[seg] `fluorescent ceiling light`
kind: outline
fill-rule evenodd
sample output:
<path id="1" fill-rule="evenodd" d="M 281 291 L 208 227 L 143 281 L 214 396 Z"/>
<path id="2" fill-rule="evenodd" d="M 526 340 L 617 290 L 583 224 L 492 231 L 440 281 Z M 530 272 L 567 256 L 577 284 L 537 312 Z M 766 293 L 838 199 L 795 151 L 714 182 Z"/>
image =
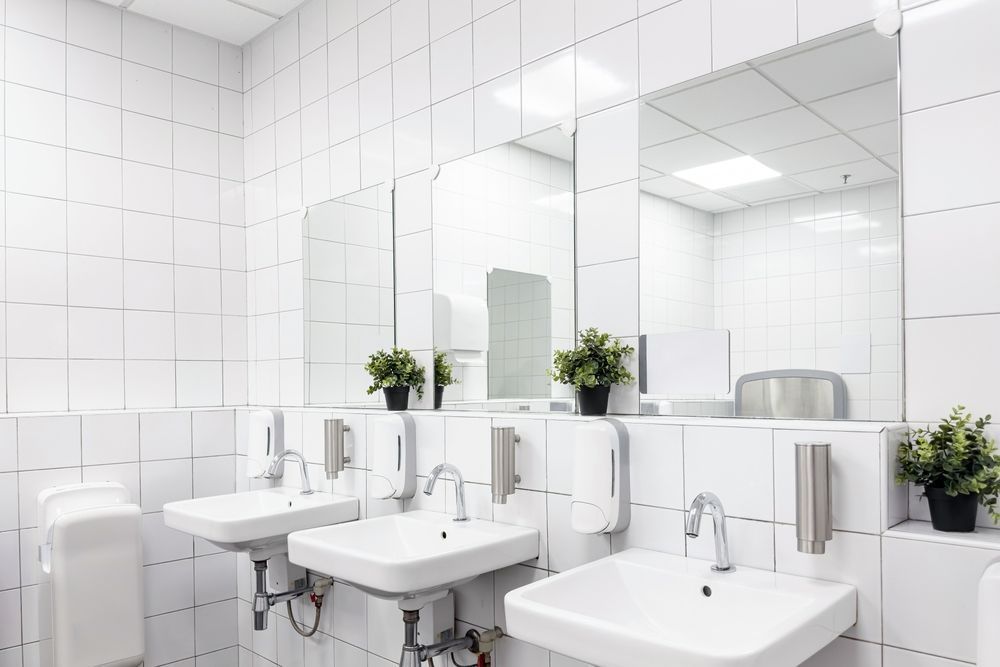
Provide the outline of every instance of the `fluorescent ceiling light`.
<path id="1" fill-rule="evenodd" d="M 780 173 L 766 166 L 750 156 L 745 156 L 737 158 L 730 159 L 679 171 L 671 175 L 709 190 L 715 190 L 780 177 Z"/>

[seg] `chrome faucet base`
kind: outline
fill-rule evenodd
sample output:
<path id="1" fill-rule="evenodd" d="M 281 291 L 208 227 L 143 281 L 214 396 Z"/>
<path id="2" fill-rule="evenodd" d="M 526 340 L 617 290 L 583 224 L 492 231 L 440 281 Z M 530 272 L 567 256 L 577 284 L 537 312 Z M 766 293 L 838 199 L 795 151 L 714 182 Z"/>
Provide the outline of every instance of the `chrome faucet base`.
<path id="1" fill-rule="evenodd" d="M 456 503 L 456 515 L 453 521 L 458 522 L 464 522 L 469 520 L 466 510 L 465 485 L 463 476 L 460 470 L 454 465 L 447 463 L 442 463 L 434 467 L 429 475 L 424 488 L 425 495 L 431 496 L 440 474 L 449 473 L 455 483 Z"/>
<path id="2" fill-rule="evenodd" d="M 313 493 L 308 474 L 307 465 L 304 456 L 296 450 L 292 449 L 288 449 L 274 456 L 269 465 L 263 477 L 267 479 L 274 479 L 282 477 L 277 472 L 280 464 L 286 459 L 291 459 L 299 463 L 301 488 L 300 495 L 310 495 Z"/>
<path id="3" fill-rule="evenodd" d="M 729 553 L 726 517 L 721 501 L 716 494 L 709 492 L 702 492 L 693 500 L 689 510 L 686 525 L 686 534 L 690 537 L 698 537 L 702 515 L 707 508 L 712 513 L 713 521 L 716 563 L 710 568 L 715 572 L 726 573 L 736 570 L 731 562 Z"/>

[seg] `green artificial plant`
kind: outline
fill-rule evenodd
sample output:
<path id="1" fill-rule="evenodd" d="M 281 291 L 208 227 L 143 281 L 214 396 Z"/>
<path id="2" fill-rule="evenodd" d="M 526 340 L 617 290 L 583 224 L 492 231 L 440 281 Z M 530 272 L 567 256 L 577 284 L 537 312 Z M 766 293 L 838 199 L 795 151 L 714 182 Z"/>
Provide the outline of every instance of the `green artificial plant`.
<path id="1" fill-rule="evenodd" d="M 898 484 L 912 483 L 932 488 L 941 488 L 951 497 L 966 494 L 978 495 L 980 503 L 988 510 L 995 523 L 1000 523 L 1000 514 L 997 507 L 1000 490 L 1000 459 L 994 439 L 986 434 L 985 429 L 991 419 L 990 415 L 973 421 L 972 415 L 960 404 L 933 429 L 919 428 L 910 432 L 908 441 L 900 444 L 897 454 L 899 469 L 896 478 Z"/>
<path id="2" fill-rule="evenodd" d="M 434 356 L 434 368 L 435 386 L 443 387 L 459 383 L 461 381 L 454 377 L 452 364 L 448 362 L 446 353 L 435 351 Z"/>
<path id="3" fill-rule="evenodd" d="M 634 354 L 634 348 L 594 328 L 589 328 L 579 333 L 579 341 L 575 348 L 568 350 L 555 350 L 553 358 L 554 368 L 547 372 L 556 382 L 572 386 L 577 389 L 626 384 L 632 383 L 635 379 L 631 372 L 624 366 L 624 360 Z"/>
<path id="4" fill-rule="evenodd" d="M 372 384 L 367 390 L 367 394 L 372 394 L 380 389 L 409 386 L 415 389 L 419 398 L 423 398 L 424 367 L 419 365 L 409 350 L 393 346 L 391 351 L 379 350 L 370 355 L 364 369 L 372 377 Z"/>

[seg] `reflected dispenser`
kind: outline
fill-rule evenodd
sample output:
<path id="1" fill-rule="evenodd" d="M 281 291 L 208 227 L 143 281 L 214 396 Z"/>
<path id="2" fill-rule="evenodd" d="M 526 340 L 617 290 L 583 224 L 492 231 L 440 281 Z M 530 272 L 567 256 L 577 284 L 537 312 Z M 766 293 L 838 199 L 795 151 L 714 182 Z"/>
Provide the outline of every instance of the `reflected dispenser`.
<path id="1" fill-rule="evenodd" d="M 489 344 L 489 313 L 486 300 L 466 295 L 435 292 L 433 306 L 435 345 L 441 350 L 448 350 L 457 364 L 484 363 Z"/>
<path id="2" fill-rule="evenodd" d="M 369 450 L 371 470 L 368 483 L 370 497 L 378 499 L 408 499 L 414 496 L 416 488 L 415 459 L 415 421 L 409 413 L 395 413 L 373 420 L 369 443 Z"/>
<path id="3" fill-rule="evenodd" d="M 585 534 L 614 533 L 624 531 L 628 526 L 630 518 L 630 485 L 628 432 L 622 423 L 614 419 L 607 418 L 581 424 L 576 430 L 576 441 L 574 445 L 571 508 L 571 527 L 577 532 Z"/>
<path id="4" fill-rule="evenodd" d="M 798 551 L 807 554 L 824 554 L 826 550 L 826 542 L 832 540 L 832 479 L 831 444 L 827 442 L 796 442 L 795 446 L 796 466 L 796 527 Z"/>

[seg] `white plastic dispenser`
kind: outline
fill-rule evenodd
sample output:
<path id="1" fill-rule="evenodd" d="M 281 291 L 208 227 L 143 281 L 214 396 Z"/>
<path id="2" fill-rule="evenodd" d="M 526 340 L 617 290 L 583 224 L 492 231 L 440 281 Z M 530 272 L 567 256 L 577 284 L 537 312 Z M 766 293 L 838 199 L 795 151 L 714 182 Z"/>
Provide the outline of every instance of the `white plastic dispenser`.
<path id="1" fill-rule="evenodd" d="M 45 489 L 38 494 L 39 557 L 43 574 L 38 593 L 40 664 L 56 667 L 92 667 L 97 664 L 130 667 L 140 665 L 144 658 L 144 623 L 141 509 L 130 501 L 129 493 L 123 485 L 111 482 L 66 485 Z"/>
<path id="2" fill-rule="evenodd" d="M 380 417 L 374 420 L 373 430 L 369 438 L 371 473 L 368 481 L 370 497 L 380 499 L 407 499 L 413 497 L 416 489 L 415 458 L 415 424 L 412 415 L 401 412 Z"/>
<path id="3" fill-rule="evenodd" d="M 1000 637 L 996 631 L 1000 624 L 1000 560 L 988 567 L 980 580 L 978 596 L 978 636 L 977 665 L 984 667 L 994 667 L 1000 665 Z"/>
<path id="4" fill-rule="evenodd" d="M 284 450 L 284 444 L 283 413 L 277 409 L 264 409 L 252 412 L 249 416 L 246 471 L 248 477 L 253 478 L 263 477 L 272 459 Z"/>
<path id="5" fill-rule="evenodd" d="M 606 418 L 581 424 L 576 428 L 576 441 L 573 448 L 573 467 L 571 509 L 571 527 L 577 532 L 585 534 L 615 533 L 623 531 L 628 527 L 630 516 L 629 446 L 627 429 L 618 420 Z"/>
<path id="6" fill-rule="evenodd" d="M 465 295 L 434 292 L 434 321 L 435 343 L 439 349 L 449 351 L 457 364 L 484 363 L 489 344 L 489 313 L 486 301 L 480 298 Z"/>

